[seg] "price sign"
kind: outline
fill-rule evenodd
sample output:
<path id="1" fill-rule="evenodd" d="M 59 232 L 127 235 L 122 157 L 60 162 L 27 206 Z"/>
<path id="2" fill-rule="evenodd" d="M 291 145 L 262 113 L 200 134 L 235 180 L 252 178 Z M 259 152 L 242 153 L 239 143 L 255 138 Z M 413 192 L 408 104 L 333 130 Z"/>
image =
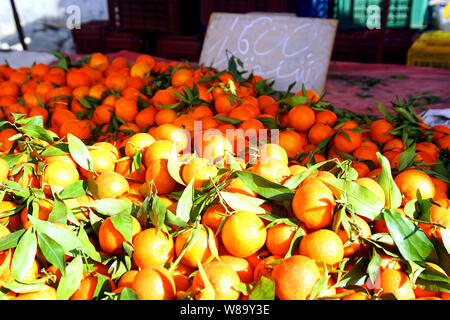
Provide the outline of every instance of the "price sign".
<path id="1" fill-rule="evenodd" d="M 275 80 L 274 90 L 285 91 L 294 81 L 296 84 L 293 90 L 300 91 L 303 82 L 307 89 L 311 89 L 321 94 L 324 90 L 328 68 L 337 28 L 338 21 L 334 19 L 304 18 L 283 14 L 251 13 L 245 14 L 223 13 L 212 13 L 209 22 L 200 58 L 200 63 L 206 66 L 212 66 L 220 70 L 226 69 L 229 56 L 233 55 L 244 63 L 244 69 L 255 74 L 267 79 Z"/>

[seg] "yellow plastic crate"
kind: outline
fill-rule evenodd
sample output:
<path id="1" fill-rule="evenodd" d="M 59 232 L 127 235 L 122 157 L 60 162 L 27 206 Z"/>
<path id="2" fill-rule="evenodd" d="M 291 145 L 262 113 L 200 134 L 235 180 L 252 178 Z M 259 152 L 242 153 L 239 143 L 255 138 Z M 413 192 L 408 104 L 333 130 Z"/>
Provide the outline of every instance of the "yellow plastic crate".
<path id="1" fill-rule="evenodd" d="M 407 65 L 443 68 L 450 68 L 450 32 L 444 31 L 426 31 L 416 40 L 408 51 L 407 60 Z"/>

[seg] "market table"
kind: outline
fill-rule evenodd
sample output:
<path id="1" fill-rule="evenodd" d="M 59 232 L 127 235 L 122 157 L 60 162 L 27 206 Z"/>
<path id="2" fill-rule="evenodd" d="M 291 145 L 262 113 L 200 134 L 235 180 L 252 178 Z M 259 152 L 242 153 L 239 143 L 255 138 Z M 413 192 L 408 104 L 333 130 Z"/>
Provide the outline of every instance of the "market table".
<path id="1" fill-rule="evenodd" d="M 376 106 L 376 100 L 388 107 L 396 97 L 407 98 L 411 95 L 417 96 L 426 92 L 432 103 L 427 106 L 431 109 L 446 109 L 450 107 L 450 69 L 443 69 L 424 67 L 416 67 L 404 65 L 359 63 L 351 62 L 331 61 L 327 79 L 325 100 L 331 103 L 336 107 L 348 109 L 355 112 L 366 112 L 371 111 L 378 114 Z M 120 56 L 126 58 L 133 63 L 140 53 L 127 51 L 120 51 L 116 53 L 106 55 L 111 59 Z M 75 61 L 82 56 L 75 54 L 69 56 Z M 450 115 L 447 111 L 446 115 L 450 120 Z M 166 60 L 156 56 L 155 59 Z"/>
<path id="2" fill-rule="evenodd" d="M 397 96 L 402 99 L 412 96 L 417 96 L 427 91 L 428 106 L 431 116 L 433 112 L 439 113 L 441 117 L 428 119 L 427 123 L 438 122 L 450 125 L 450 69 L 445 69 L 388 64 L 377 64 L 334 61 L 330 62 L 327 79 L 325 100 L 338 108 L 344 108 L 359 113 L 370 113 L 379 114 L 376 104 L 377 101 L 386 106 L 390 106 Z M 106 55 L 111 59 L 119 56 L 127 58 L 131 64 L 142 53 L 127 51 L 120 51 Z M 66 54 L 75 62 L 83 56 L 77 54 Z M 31 58 L 25 59 L 21 56 L 17 63 L 29 63 Z M 35 53 L 37 61 L 43 54 L 48 60 L 48 53 Z M 11 53 L 8 62 L 12 62 L 15 54 Z M 165 59 L 156 56 L 155 60 L 164 61 Z"/>

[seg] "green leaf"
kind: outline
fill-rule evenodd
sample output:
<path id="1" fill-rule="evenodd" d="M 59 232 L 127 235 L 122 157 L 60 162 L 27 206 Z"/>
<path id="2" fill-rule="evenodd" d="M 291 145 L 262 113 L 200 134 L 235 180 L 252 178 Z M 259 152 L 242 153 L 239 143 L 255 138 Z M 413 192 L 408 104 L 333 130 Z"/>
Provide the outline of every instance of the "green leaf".
<path id="1" fill-rule="evenodd" d="M 395 247 L 395 243 L 392 238 L 390 234 L 386 233 L 377 233 L 373 234 L 364 240 L 368 241 L 376 247 L 382 250 L 387 254 L 392 256 L 393 255 L 397 256 L 397 255 L 388 250 L 387 251 L 386 245 L 390 247 Z"/>
<path id="2" fill-rule="evenodd" d="M 393 107 L 394 111 L 395 111 L 404 118 L 410 122 L 415 123 L 417 123 L 417 121 L 411 113 L 405 108 L 397 107 Z"/>
<path id="3" fill-rule="evenodd" d="M 150 196 L 146 196 L 143 201 L 138 210 L 135 217 L 136 217 L 138 221 L 144 221 L 142 220 L 143 218 L 145 222 L 144 227 L 146 227 L 148 218 L 152 208 L 152 197 Z"/>
<path id="4" fill-rule="evenodd" d="M 97 252 L 95 247 L 93 243 L 90 240 L 88 235 L 83 227 L 80 227 L 78 231 L 78 232 L 77 236 L 79 240 L 83 245 L 83 249 L 87 254 L 89 256 L 96 261 L 101 261 L 101 257 L 99 253 Z"/>
<path id="5" fill-rule="evenodd" d="M 414 202 L 416 210 L 413 216 L 413 218 L 414 218 L 425 221 L 430 222 L 431 208 L 433 204 L 431 200 L 427 199 L 422 199 L 420 194 L 419 192 L 417 199 L 414 199 L 409 202 Z"/>
<path id="6" fill-rule="evenodd" d="M 102 199 L 94 201 L 84 206 L 95 209 L 98 213 L 110 216 L 119 214 L 123 212 L 127 213 L 131 213 L 132 208 L 132 204 L 128 201 L 121 199 L 106 198 L 108 199 Z"/>
<path id="7" fill-rule="evenodd" d="M 21 238 L 25 232 L 27 230 L 23 229 L 20 229 L 7 235 L 0 239 L 0 251 L 6 250 L 11 248 L 15 248 L 18 244 Z"/>
<path id="8" fill-rule="evenodd" d="M 266 179 L 252 172 L 246 171 L 236 171 L 237 176 L 252 190 L 263 197 L 270 200 L 290 200 L 294 197 L 294 192 L 289 188 Z"/>
<path id="9" fill-rule="evenodd" d="M 293 107 L 306 104 L 309 100 L 309 98 L 305 96 L 296 96 L 295 95 L 279 100 L 278 103 L 283 103 Z"/>
<path id="10" fill-rule="evenodd" d="M 49 143 L 53 143 L 53 137 L 50 133 L 49 131 L 42 127 L 31 123 L 29 123 L 22 127 L 23 132 L 28 136 L 34 138 L 40 139 L 45 141 Z"/>
<path id="11" fill-rule="evenodd" d="M 97 272 L 95 275 L 97 278 L 97 283 L 93 296 L 92 300 L 97 300 L 101 298 L 104 294 L 105 292 L 109 292 L 112 290 L 111 285 L 107 277 L 102 274 Z"/>
<path id="12" fill-rule="evenodd" d="M 136 292 L 131 289 L 126 287 L 121 292 L 119 298 L 119 300 L 140 300 Z"/>
<path id="13" fill-rule="evenodd" d="M 63 69 L 63 70 L 68 71 L 69 69 L 69 64 L 67 60 L 68 59 L 63 58 L 59 60 L 56 66 Z"/>
<path id="14" fill-rule="evenodd" d="M 435 269 L 427 263 L 419 262 L 417 263 L 423 268 L 415 282 L 416 285 L 422 289 L 435 292 L 450 292 L 450 278 L 445 274 Z"/>
<path id="15" fill-rule="evenodd" d="M 413 164 L 416 157 L 415 152 L 416 154 L 416 145 L 414 144 L 400 154 L 398 171 L 400 172 L 407 168 Z"/>
<path id="16" fill-rule="evenodd" d="M 169 212 L 166 207 L 162 201 L 158 196 L 154 195 L 153 198 L 152 205 L 150 213 L 150 219 L 151 223 L 155 226 L 157 230 L 165 230 L 165 224 L 166 216 Z"/>
<path id="17" fill-rule="evenodd" d="M 27 124 L 31 124 L 40 127 L 44 127 L 42 116 L 33 116 L 35 117 L 31 117 L 19 119 L 15 122 L 18 124 L 22 124 L 20 125 L 26 126 Z"/>
<path id="18" fill-rule="evenodd" d="M 377 178 L 377 182 L 382 188 L 384 192 L 386 201 L 385 206 L 389 209 L 393 210 L 401 206 L 402 201 L 402 197 L 401 193 L 399 189 L 395 183 L 391 171 L 391 167 L 389 162 L 387 158 L 382 155 L 377 151 L 377 157 L 379 161 L 381 166 L 381 170 Z"/>
<path id="19" fill-rule="evenodd" d="M 42 277 L 42 278 L 34 280 L 29 281 L 31 280 L 22 281 L 14 279 L 15 280 L 11 280 L 4 284 L 2 288 L 4 288 L 8 290 L 10 290 L 16 293 L 23 293 L 34 292 L 48 289 L 48 284 L 45 282 L 48 281 L 48 277 Z"/>
<path id="20" fill-rule="evenodd" d="M 417 199 L 413 199 L 409 201 L 404 205 L 404 206 L 403 210 L 406 215 L 411 218 L 414 218 L 416 214 L 416 207 Z"/>
<path id="21" fill-rule="evenodd" d="M 237 211 L 241 210 L 248 211 L 258 214 L 264 214 L 267 212 L 260 206 L 266 201 L 263 199 L 257 198 L 244 195 L 243 194 L 221 191 L 220 194 L 224 200 L 232 209 Z"/>
<path id="22" fill-rule="evenodd" d="M 93 106 L 89 101 L 88 99 L 84 98 L 79 98 L 77 99 L 78 101 L 84 108 L 88 109 L 92 109 L 93 107 Z"/>
<path id="23" fill-rule="evenodd" d="M 189 225 L 189 224 L 185 222 L 185 221 L 178 217 L 170 211 L 168 210 L 166 211 L 165 222 L 168 224 L 174 225 L 180 227 L 188 227 Z"/>
<path id="24" fill-rule="evenodd" d="M 387 121 L 391 121 L 394 120 L 394 114 L 393 114 L 386 109 L 386 107 L 377 101 L 376 103 L 378 107 L 378 109 L 383 115 L 386 119 Z"/>
<path id="25" fill-rule="evenodd" d="M 183 162 L 179 161 L 178 153 L 176 149 L 176 144 L 173 144 L 172 152 L 170 158 L 169 156 L 167 165 L 168 171 L 172 178 L 179 183 L 184 186 L 186 186 L 186 185 L 182 178 L 181 179 L 180 170 L 183 164 Z"/>
<path id="26" fill-rule="evenodd" d="M 307 169 L 298 174 L 293 176 L 286 180 L 286 181 L 283 185 L 288 188 L 292 190 L 295 190 L 308 175 L 318 169 L 322 166 L 331 161 L 323 161 L 313 165 Z"/>
<path id="27" fill-rule="evenodd" d="M 91 211 L 90 213 L 89 211 L 89 221 L 95 234 L 98 235 L 99 229 L 103 221 L 103 219 L 97 215 L 96 216 L 95 212 Z"/>
<path id="28" fill-rule="evenodd" d="M 336 282 L 335 287 L 345 287 L 349 285 L 361 285 L 365 283 L 367 279 L 367 269 L 369 261 L 368 255 L 364 255 L 364 256 L 358 259 L 351 269 L 347 271 L 343 277 L 338 281 Z"/>
<path id="29" fill-rule="evenodd" d="M 119 213 L 119 214 L 111 216 L 111 221 L 115 229 L 120 232 L 126 241 L 131 242 L 132 240 L 132 228 L 133 228 L 131 215 L 126 213 Z"/>
<path id="30" fill-rule="evenodd" d="M 373 95 L 366 92 L 357 92 L 356 95 L 362 98 L 369 98 L 373 97 Z"/>
<path id="31" fill-rule="evenodd" d="M 252 285 L 247 283 L 240 282 L 236 287 L 235 285 L 235 289 L 242 293 L 242 294 L 246 296 L 250 294 L 250 291 L 252 287 Z"/>
<path id="32" fill-rule="evenodd" d="M 405 79 L 409 78 L 409 76 L 404 74 L 393 74 L 395 75 L 390 75 L 390 78 L 395 79 Z"/>
<path id="33" fill-rule="evenodd" d="M 57 290 L 57 300 L 68 300 L 75 292 L 79 287 L 80 284 L 83 277 L 83 264 L 81 256 L 76 256 L 67 266 L 65 275 L 61 277 Z"/>
<path id="34" fill-rule="evenodd" d="M 232 155 L 228 153 L 226 155 L 226 163 L 227 163 L 230 170 L 233 171 L 237 171 L 241 170 L 241 168 L 237 162 L 235 157 Z"/>
<path id="35" fill-rule="evenodd" d="M 36 256 L 37 250 L 37 241 L 36 234 L 33 228 L 29 228 L 23 235 L 18 244 L 16 248 L 12 259 L 11 266 L 11 272 L 15 280 L 24 280 L 32 266 Z"/>
<path id="36" fill-rule="evenodd" d="M 58 223 L 65 224 L 67 223 L 68 213 L 68 208 L 64 202 L 65 201 L 61 200 L 58 196 L 55 196 L 52 209 L 49 215 L 48 221 Z"/>
<path id="37" fill-rule="evenodd" d="M 125 262 L 121 260 L 117 259 L 112 262 L 112 263 L 108 269 L 108 272 L 111 276 L 111 280 L 115 280 L 120 279 L 121 276 L 127 272 L 127 271 L 131 268 L 126 266 L 126 262 Z M 125 257 L 129 257 L 132 256 L 133 252 L 131 245 L 125 242 L 123 247 L 124 249 L 125 255 L 123 256 L 125 261 Z M 126 250 L 125 248 L 126 245 Z M 130 253 L 127 252 L 129 251 Z"/>
<path id="38" fill-rule="evenodd" d="M 165 105 L 157 104 L 155 105 L 163 109 L 175 109 L 180 106 L 182 102 L 180 101 L 179 102 L 169 105 Z"/>
<path id="39" fill-rule="evenodd" d="M 276 119 L 269 117 L 256 117 L 256 119 L 262 122 L 264 126 L 270 129 L 279 129 L 279 125 Z"/>
<path id="40" fill-rule="evenodd" d="M 41 156 L 45 157 L 49 156 L 58 155 L 70 154 L 69 147 L 68 143 L 58 143 L 48 147 L 44 150 L 42 151 Z"/>
<path id="41" fill-rule="evenodd" d="M 194 188 L 194 179 L 192 179 L 186 187 L 183 192 L 178 202 L 178 204 L 176 210 L 176 216 L 182 219 L 183 221 L 188 222 L 190 218 L 190 214 L 193 206 Z"/>
<path id="42" fill-rule="evenodd" d="M 26 199 L 27 198 L 30 196 L 30 189 L 28 188 L 21 188 L 19 184 L 13 181 L 9 180 L 5 180 L 3 183 L 3 188 L 8 192 L 10 192 L 18 197 Z"/>
<path id="43" fill-rule="evenodd" d="M 422 230 L 411 221 L 400 213 L 396 211 L 385 209 L 383 212 L 383 216 L 390 234 L 401 254 L 405 259 L 413 261 L 427 261 L 436 262 L 437 256 L 433 244 Z"/>
<path id="44" fill-rule="evenodd" d="M 20 153 L 16 154 L 9 154 L 2 157 L 1 158 L 7 162 L 10 169 L 12 169 L 22 157 L 23 157 L 24 153 Z"/>
<path id="45" fill-rule="evenodd" d="M 73 199 L 79 197 L 80 197 L 86 194 L 87 182 L 84 180 L 80 180 L 68 186 L 59 194 L 60 198 L 64 200 L 67 199 Z"/>
<path id="46" fill-rule="evenodd" d="M 72 157 L 79 166 L 86 170 L 90 171 L 94 171 L 93 164 L 93 160 L 85 144 L 77 137 L 69 133 L 67 136 L 69 150 Z"/>
<path id="47" fill-rule="evenodd" d="M 379 273 L 381 261 L 381 258 L 377 251 L 376 251 L 374 247 L 372 250 L 372 255 L 367 268 L 367 272 L 372 283 L 375 283 L 377 277 Z"/>
<path id="48" fill-rule="evenodd" d="M 312 291 L 308 299 L 309 300 L 314 300 L 320 297 L 324 289 L 326 289 L 327 283 L 330 277 L 331 276 L 327 275 L 319 279 L 314 286 Z"/>
<path id="49" fill-rule="evenodd" d="M 65 269 L 66 265 L 64 253 L 64 249 L 56 242 L 45 234 L 38 232 L 38 244 L 40 249 L 47 261 L 58 268 L 63 276 L 65 275 Z"/>
<path id="50" fill-rule="evenodd" d="M 439 261 L 438 265 L 447 273 L 445 274 L 450 274 L 450 255 L 448 251 L 439 239 L 432 235 L 431 237 L 431 241 L 433 244 L 436 250 L 438 257 L 438 261 Z"/>
<path id="51" fill-rule="evenodd" d="M 371 191 L 367 188 L 354 182 L 337 178 L 335 179 L 323 178 L 322 181 L 330 188 L 337 198 L 346 197 L 347 201 L 352 207 L 356 214 L 367 218 L 374 221 L 378 216 L 379 217 L 384 206 L 380 199 Z"/>
<path id="52" fill-rule="evenodd" d="M 227 70 L 229 71 L 232 76 L 234 81 L 239 82 L 242 80 L 242 76 L 240 72 L 238 70 L 238 66 L 235 59 L 236 59 L 234 55 L 232 55 L 228 60 L 228 66 Z"/>
<path id="53" fill-rule="evenodd" d="M 223 116 L 213 116 L 212 118 L 220 121 L 234 125 L 236 125 L 242 123 L 243 121 L 238 119 L 225 117 Z"/>
<path id="54" fill-rule="evenodd" d="M 450 254 L 450 230 L 447 228 L 441 228 L 441 232 L 442 240 L 444 246 L 447 251 L 448 254 Z"/>
<path id="55" fill-rule="evenodd" d="M 292 256 L 298 248 L 298 247 L 303 236 L 306 235 L 305 230 L 302 228 L 298 228 L 295 233 L 290 243 L 289 249 L 284 258 L 288 258 Z"/>
<path id="56" fill-rule="evenodd" d="M 420 266 L 420 262 L 416 262 L 408 260 L 406 260 L 405 263 L 406 264 L 405 268 L 411 282 L 412 283 L 414 284 L 416 281 L 421 272 L 426 269 L 421 264 Z"/>
<path id="57" fill-rule="evenodd" d="M 210 281 L 201 263 L 197 256 L 198 267 L 198 271 L 204 284 L 204 289 L 205 294 L 203 295 L 201 300 L 203 300 L 206 298 L 210 299 L 214 299 L 216 294 L 215 291 L 215 290 Z"/>
<path id="58" fill-rule="evenodd" d="M 249 296 L 249 300 L 274 300 L 275 298 L 275 283 L 274 279 L 269 278 L 265 276 L 262 276 L 256 284 Z"/>
<path id="59" fill-rule="evenodd" d="M 92 250 L 83 243 L 72 230 L 69 230 L 60 225 L 50 222 L 37 219 L 32 216 L 28 216 L 32 224 L 36 229 L 38 231 L 45 234 L 59 244 L 64 250 L 65 254 L 73 256 L 80 250 L 86 253 L 90 257 L 96 261 L 99 261 L 100 257 L 98 252 Z"/>
<path id="60" fill-rule="evenodd" d="M 218 250 L 215 239 L 214 231 L 209 228 L 208 228 L 205 226 L 203 226 L 208 235 L 208 247 L 210 250 L 214 258 L 220 260 Z"/>

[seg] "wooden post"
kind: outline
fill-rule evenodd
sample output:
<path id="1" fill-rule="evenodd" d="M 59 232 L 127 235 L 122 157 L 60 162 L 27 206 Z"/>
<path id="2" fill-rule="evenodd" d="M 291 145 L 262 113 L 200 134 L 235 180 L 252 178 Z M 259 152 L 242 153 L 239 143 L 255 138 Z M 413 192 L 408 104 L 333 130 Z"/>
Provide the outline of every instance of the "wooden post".
<path id="1" fill-rule="evenodd" d="M 27 46 L 25 42 L 25 39 L 19 16 L 16 8 L 14 0 L 10 0 L 11 5 L 15 22 L 15 23 L 19 37 L 23 50 L 27 50 Z"/>
<path id="2" fill-rule="evenodd" d="M 381 63 L 382 61 L 384 48 L 384 44 L 386 32 L 387 24 L 388 17 L 390 4 L 390 0 L 383 0 L 383 5 L 381 17 L 381 27 L 378 42 L 376 60 L 377 63 Z"/>

